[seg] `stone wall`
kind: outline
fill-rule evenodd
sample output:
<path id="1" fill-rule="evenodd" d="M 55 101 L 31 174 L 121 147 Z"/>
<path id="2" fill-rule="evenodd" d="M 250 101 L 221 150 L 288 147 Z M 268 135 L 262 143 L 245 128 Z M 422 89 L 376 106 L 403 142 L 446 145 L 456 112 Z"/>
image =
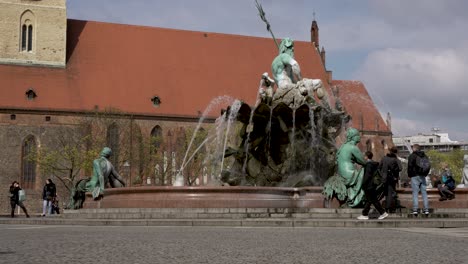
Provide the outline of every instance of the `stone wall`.
<path id="1" fill-rule="evenodd" d="M 10 115 L 2 114 L 0 120 L 0 147 L 2 150 L 0 153 L 0 164 L 3 164 L 0 168 L 0 187 L 5 194 L 0 202 L 1 212 L 8 212 L 9 208 L 8 189 L 12 181 L 16 180 L 22 183 L 22 158 L 23 144 L 28 137 L 33 136 L 38 147 L 43 146 L 47 146 L 52 147 L 56 145 L 54 138 L 62 131 L 64 126 L 68 129 L 74 129 L 73 125 L 65 124 L 59 124 L 56 122 L 45 123 L 45 116 L 23 115 L 16 115 L 17 120 L 10 120 Z M 32 212 L 39 212 L 41 207 L 41 202 L 42 188 L 45 183 L 45 179 L 51 177 L 48 175 L 42 175 L 38 167 L 36 170 L 36 179 L 32 188 L 26 190 L 27 194 L 27 200 L 26 204 L 28 209 Z M 59 196 L 65 196 L 66 191 L 58 181 L 54 179 L 54 182 L 57 184 Z"/>
<path id="2" fill-rule="evenodd" d="M 66 53 L 66 31 L 67 21 L 65 0 L 51 0 L 43 1 L 21 0 L 0 0 L 0 41 L 0 63 L 9 64 L 34 65 L 65 67 Z M 21 51 L 22 25 L 25 23 L 33 26 L 32 35 L 32 51 Z"/>
<path id="3" fill-rule="evenodd" d="M 52 149 L 61 147 L 58 141 L 64 134 L 81 133 L 84 120 L 93 119 L 92 115 L 85 117 L 79 114 L 72 114 L 66 115 L 47 112 L 30 113 L 23 111 L 4 110 L 0 115 L 0 158 L 0 187 L 5 195 L 0 200 L 0 213 L 9 213 L 8 189 L 12 181 L 16 180 L 22 183 L 22 150 L 24 142 L 28 137 L 33 136 L 38 147 Z M 163 143 L 157 151 L 166 151 L 169 161 L 171 152 L 179 152 L 179 146 L 175 144 L 176 138 L 183 135 L 187 138 L 196 125 L 195 121 L 180 120 L 176 119 L 170 120 L 160 120 L 152 118 L 133 119 L 127 116 L 126 118 L 114 118 L 115 120 L 122 119 L 121 125 L 132 124 L 134 130 L 139 130 L 143 139 L 143 144 L 148 144 L 152 129 L 159 124 L 162 130 Z M 34 213 L 39 213 L 41 209 L 41 199 L 42 189 L 46 179 L 51 178 L 56 183 L 61 203 L 67 203 L 69 194 L 57 178 L 50 175 L 43 175 L 38 165 L 36 172 L 36 180 L 33 188 L 26 190 L 28 198 L 26 205 L 29 210 Z M 122 166 L 124 157 L 115 165 L 130 186 L 136 175 L 144 179 L 144 175 L 139 175 L 139 158 L 137 153 L 138 145 L 138 133 L 134 133 L 131 139 L 128 133 L 119 134 L 122 153 L 132 148 L 134 157 L 129 171 L 125 172 Z M 91 171 L 81 171 L 80 178 L 91 176 Z M 180 160 L 183 155 L 178 153 L 176 166 L 180 166 Z M 170 184 L 172 179 L 167 179 L 164 184 Z M 105 146 L 105 141 L 102 146 L 96 146 L 100 149 Z M 150 155 L 145 152 L 141 155 Z M 210 125 L 204 123 L 205 127 Z"/>
<path id="4" fill-rule="evenodd" d="M 0 114 L 0 163 L 0 187 L 4 194 L 0 201 L 0 213 L 9 213 L 8 188 L 13 180 L 22 181 L 22 148 L 25 140 L 30 136 L 34 136 L 38 148 L 59 148 L 57 140 L 62 137 L 64 133 L 72 133 L 81 131 L 83 120 L 95 119 L 92 114 L 85 115 L 78 113 L 62 114 L 64 113 L 3 110 Z M 139 130 L 144 144 L 148 144 L 151 132 L 155 126 L 161 126 L 163 142 L 157 150 L 161 154 L 165 153 L 168 163 L 171 163 L 171 152 L 179 152 L 177 142 L 178 138 L 184 136 L 186 145 L 196 125 L 196 118 L 191 119 L 146 117 L 137 118 L 129 116 L 122 117 L 112 117 L 107 121 L 102 123 L 117 122 L 124 130 L 130 123 L 134 131 Z M 139 168 L 140 158 L 138 153 L 138 133 L 133 132 L 132 137 L 126 132 L 119 135 L 120 139 L 121 158 L 116 166 L 121 175 L 126 179 L 127 185 L 131 185 L 136 176 L 141 176 L 143 181 L 142 185 L 146 185 L 146 175 L 140 175 Z M 37 168 L 35 186 L 27 191 L 28 198 L 26 205 L 32 213 L 41 213 L 41 192 L 46 179 L 51 177 L 57 185 L 61 203 L 67 203 L 69 193 L 58 180 L 50 175 L 42 175 L 40 168 Z M 362 139 L 359 146 L 362 151 L 366 150 L 368 141 L 375 155 L 375 160 L 379 162 L 386 152 L 386 148 L 392 147 L 391 136 L 377 133 L 362 132 Z M 123 153 L 129 149 L 134 152 L 128 172 L 123 165 L 126 158 Z M 172 168 L 164 182 L 155 183 L 155 179 L 153 176 L 151 185 L 170 185 L 174 178 Z M 177 153 L 176 167 L 178 168 L 184 153 Z M 91 176 L 91 171 L 81 171 L 80 178 Z M 148 166 L 149 159 L 142 159 L 143 165 Z M 209 129 L 213 124 L 203 124 L 204 129 Z M 150 154 L 147 152 L 142 152 L 143 157 Z M 96 146 L 100 149 L 106 145 L 105 141 L 102 146 Z M 154 174 L 147 171 L 143 173 Z M 106 127 L 100 127 L 105 131 Z M 207 183 L 203 181 L 199 184 Z"/>

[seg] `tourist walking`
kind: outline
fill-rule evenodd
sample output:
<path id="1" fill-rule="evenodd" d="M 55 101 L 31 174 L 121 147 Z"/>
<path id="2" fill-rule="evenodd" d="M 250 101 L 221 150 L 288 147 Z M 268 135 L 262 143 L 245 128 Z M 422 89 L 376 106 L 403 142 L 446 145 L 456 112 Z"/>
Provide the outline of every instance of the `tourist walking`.
<path id="1" fill-rule="evenodd" d="M 29 215 L 26 208 L 25 207 L 22 200 L 20 200 L 20 193 L 19 195 L 20 190 L 22 190 L 18 182 L 16 181 L 14 181 L 11 185 L 9 190 L 10 192 L 11 215 L 12 218 L 15 217 L 14 212 L 15 214 L 16 205 L 17 205 L 22 209 L 26 216 L 27 217 L 29 218 Z"/>
<path id="2" fill-rule="evenodd" d="M 385 208 L 388 213 L 394 213 L 396 208 L 400 206 L 397 198 L 396 188 L 399 178 L 399 174 L 402 169 L 402 165 L 400 161 L 397 156 L 398 150 L 394 145 L 389 151 L 382 159 L 379 168 L 381 174 L 384 182 L 385 182 L 384 187 L 384 194 L 386 198 Z"/>
<path id="3" fill-rule="evenodd" d="M 42 214 L 43 218 L 46 214 L 50 215 L 51 213 L 52 207 L 52 203 L 56 196 L 56 187 L 54 183 L 53 183 L 51 179 L 47 179 L 45 184 L 43 188 L 42 199 L 43 197 L 43 210 Z"/>
<path id="4" fill-rule="evenodd" d="M 373 152 L 367 151 L 364 157 L 366 161 L 364 168 L 364 173 L 362 187 L 366 198 L 366 202 L 361 216 L 357 217 L 358 220 L 367 220 L 369 219 L 368 215 L 370 210 L 371 205 L 374 205 L 375 209 L 380 213 L 379 220 L 385 219 L 388 215 L 383 208 L 380 203 L 377 197 L 376 185 L 374 183 L 374 178 L 378 172 L 379 163 L 372 160 L 373 156 Z"/>
<path id="5" fill-rule="evenodd" d="M 441 182 L 437 187 L 439 191 L 441 198 L 438 200 L 443 201 L 448 199 L 450 200 L 454 198 L 455 196 L 454 191 L 456 187 L 455 181 L 447 163 L 443 162 L 441 165 L 443 171 L 441 177 Z"/>
<path id="6" fill-rule="evenodd" d="M 420 191 L 423 201 L 423 213 L 428 216 L 429 212 L 429 202 L 428 202 L 426 177 L 429 173 L 431 167 L 429 159 L 425 153 L 419 149 L 420 147 L 417 143 L 412 146 L 413 151 L 408 158 L 408 175 L 411 179 L 411 185 L 413 197 L 413 208 L 412 215 L 418 215 L 419 208 L 418 201 L 418 195 Z"/>

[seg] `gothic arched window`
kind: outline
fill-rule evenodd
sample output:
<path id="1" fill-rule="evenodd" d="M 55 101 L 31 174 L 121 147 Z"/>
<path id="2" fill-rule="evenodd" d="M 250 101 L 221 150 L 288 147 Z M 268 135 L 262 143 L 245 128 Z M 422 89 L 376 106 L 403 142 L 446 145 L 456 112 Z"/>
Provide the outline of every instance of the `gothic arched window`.
<path id="1" fill-rule="evenodd" d="M 28 38 L 27 51 L 32 51 L 33 35 L 33 27 L 34 26 L 30 25 L 28 27 Z"/>
<path id="2" fill-rule="evenodd" d="M 137 144 L 135 144 L 136 150 L 134 157 L 136 156 L 137 157 L 138 167 L 138 171 L 139 175 L 143 180 L 144 172 L 144 167 L 145 163 L 144 158 L 144 146 L 143 139 L 140 127 L 136 124 L 134 124 L 133 130 L 133 134 L 135 138 Z"/>
<path id="3" fill-rule="evenodd" d="M 119 129 L 116 123 L 113 123 L 108 127 L 107 132 L 107 145 L 112 151 L 112 156 L 110 157 L 110 161 L 117 167 L 119 163 L 118 164 L 119 144 Z"/>
<path id="4" fill-rule="evenodd" d="M 152 154 L 156 153 L 158 149 L 159 149 L 163 141 L 162 132 L 162 128 L 158 125 L 157 125 L 152 129 L 151 133 L 150 138 L 151 136 L 151 152 Z"/>
<path id="5" fill-rule="evenodd" d="M 27 10 L 21 15 L 20 22 L 21 23 L 20 27 L 21 35 L 20 33 L 21 38 L 20 43 L 20 51 L 22 51 L 33 52 L 34 38 L 34 32 L 33 30 L 35 22 L 35 17 L 32 11 L 31 10 Z"/>
<path id="6" fill-rule="evenodd" d="M 35 137 L 31 135 L 27 137 L 23 143 L 22 150 L 22 180 L 21 178 L 23 188 L 28 189 L 32 189 L 35 187 L 36 173 L 36 163 L 34 160 L 34 154 L 37 150 L 36 142 Z"/>
<path id="7" fill-rule="evenodd" d="M 22 26 L 21 39 L 21 50 L 24 51 L 25 51 L 27 47 L 26 43 L 27 45 L 27 26 L 23 24 Z"/>
<path id="8" fill-rule="evenodd" d="M 366 150 L 368 151 L 372 151 L 372 143 L 370 139 L 369 138 L 366 142 Z"/>

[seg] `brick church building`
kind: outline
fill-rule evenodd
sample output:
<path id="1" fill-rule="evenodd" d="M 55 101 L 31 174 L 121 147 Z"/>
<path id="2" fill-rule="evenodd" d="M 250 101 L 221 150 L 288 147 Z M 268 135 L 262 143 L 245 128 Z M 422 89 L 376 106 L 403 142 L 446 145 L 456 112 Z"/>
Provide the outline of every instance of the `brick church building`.
<path id="1" fill-rule="evenodd" d="M 6 192 L 12 180 L 18 180 L 28 193 L 28 207 L 33 211 L 39 210 L 41 193 L 44 182 L 51 175 L 43 175 L 38 164 L 25 157 L 44 148 L 53 148 L 64 132 L 76 130 L 83 118 L 91 118 L 101 113 L 106 113 L 118 121 L 107 123 L 105 143 L 117 151 L 114 162 L 131 184 L 131 178 L 142 177 L 144 184 L 168 185 L 174 180 L 174 170 L 167 173 L 168 177 L 159 179 L 157 174 L 166 169 L 164 164 L 156 170 L 144 171 L 143 153 L 135 146 L 155 135 L 161 137 L 161 143 L 157 145 L 165 163 L 176 165 L 177 139 L 191 131 L 213 98 L 224 96 L 240 99 L 251 105 L 255 103 L 260 75 L 271 68 L 271 62 L 278 52 L 271 39 L 256 37 L 118 24 L 67 19 L 66 0 L 0 0 L 0 149 L 0 187 Z M 357 81 L 333 80 L 331 71 L 326 70 L 325 48 L 319 46 L 319 30 L 317 22 L 313 21 L 311 29 L 311 41 L 295 41 L 295 56 L 301 67 L 302 75 L 307 78 L 321 79 L 332 99 L 332 94 L 340 98 L 346 111 L 352 116 L 352 126 L 360 130 L 362 138 L 359 148 L 372 150 L 380 158 L 391 143 L 391 129 L 378 112 L 363 83 Z M 223 101 L 215 111 L 210 112 L 205 120 L 208 126 L 219 114 L 219 108 L 226 108 L 228 104 Z M 9 203 L 6 195 L 0 201 L 0 210 L 6 213 Z M 65 198 L 68 194 L 58 180 L 54 180 L 59 188 L 59 195 Z M 209 179 L 200 177 L 195 184 L 206 185 Z M 118 131 L 131 131 L 124 136 Z M 80 176 L 88 175 L 86 171 L 81 171 Z"/>

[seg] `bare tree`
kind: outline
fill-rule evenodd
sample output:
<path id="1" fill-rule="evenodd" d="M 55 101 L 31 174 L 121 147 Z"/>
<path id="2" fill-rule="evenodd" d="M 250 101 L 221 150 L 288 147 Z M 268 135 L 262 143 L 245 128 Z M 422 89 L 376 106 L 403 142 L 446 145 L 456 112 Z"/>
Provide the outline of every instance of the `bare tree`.
<path id="1" fill-rule="evenodd" d="M 56 133 L 56 136 L 51 144 L 42 146 L 28 156 L 27 159 L 34 160 L 38 165 L 42 174 L 45 175 L 51 175 L 60 181 L 68 191 L 71 191 L 83 170 L 91 170 L 93 157 L 94 159 L 98 152 L 95 148 L 89 148 L 88 144 L 87 144 L 91 136 L 88 129 L 84 124 L 82 124 L 72 127 L 60 127 Z"/>

